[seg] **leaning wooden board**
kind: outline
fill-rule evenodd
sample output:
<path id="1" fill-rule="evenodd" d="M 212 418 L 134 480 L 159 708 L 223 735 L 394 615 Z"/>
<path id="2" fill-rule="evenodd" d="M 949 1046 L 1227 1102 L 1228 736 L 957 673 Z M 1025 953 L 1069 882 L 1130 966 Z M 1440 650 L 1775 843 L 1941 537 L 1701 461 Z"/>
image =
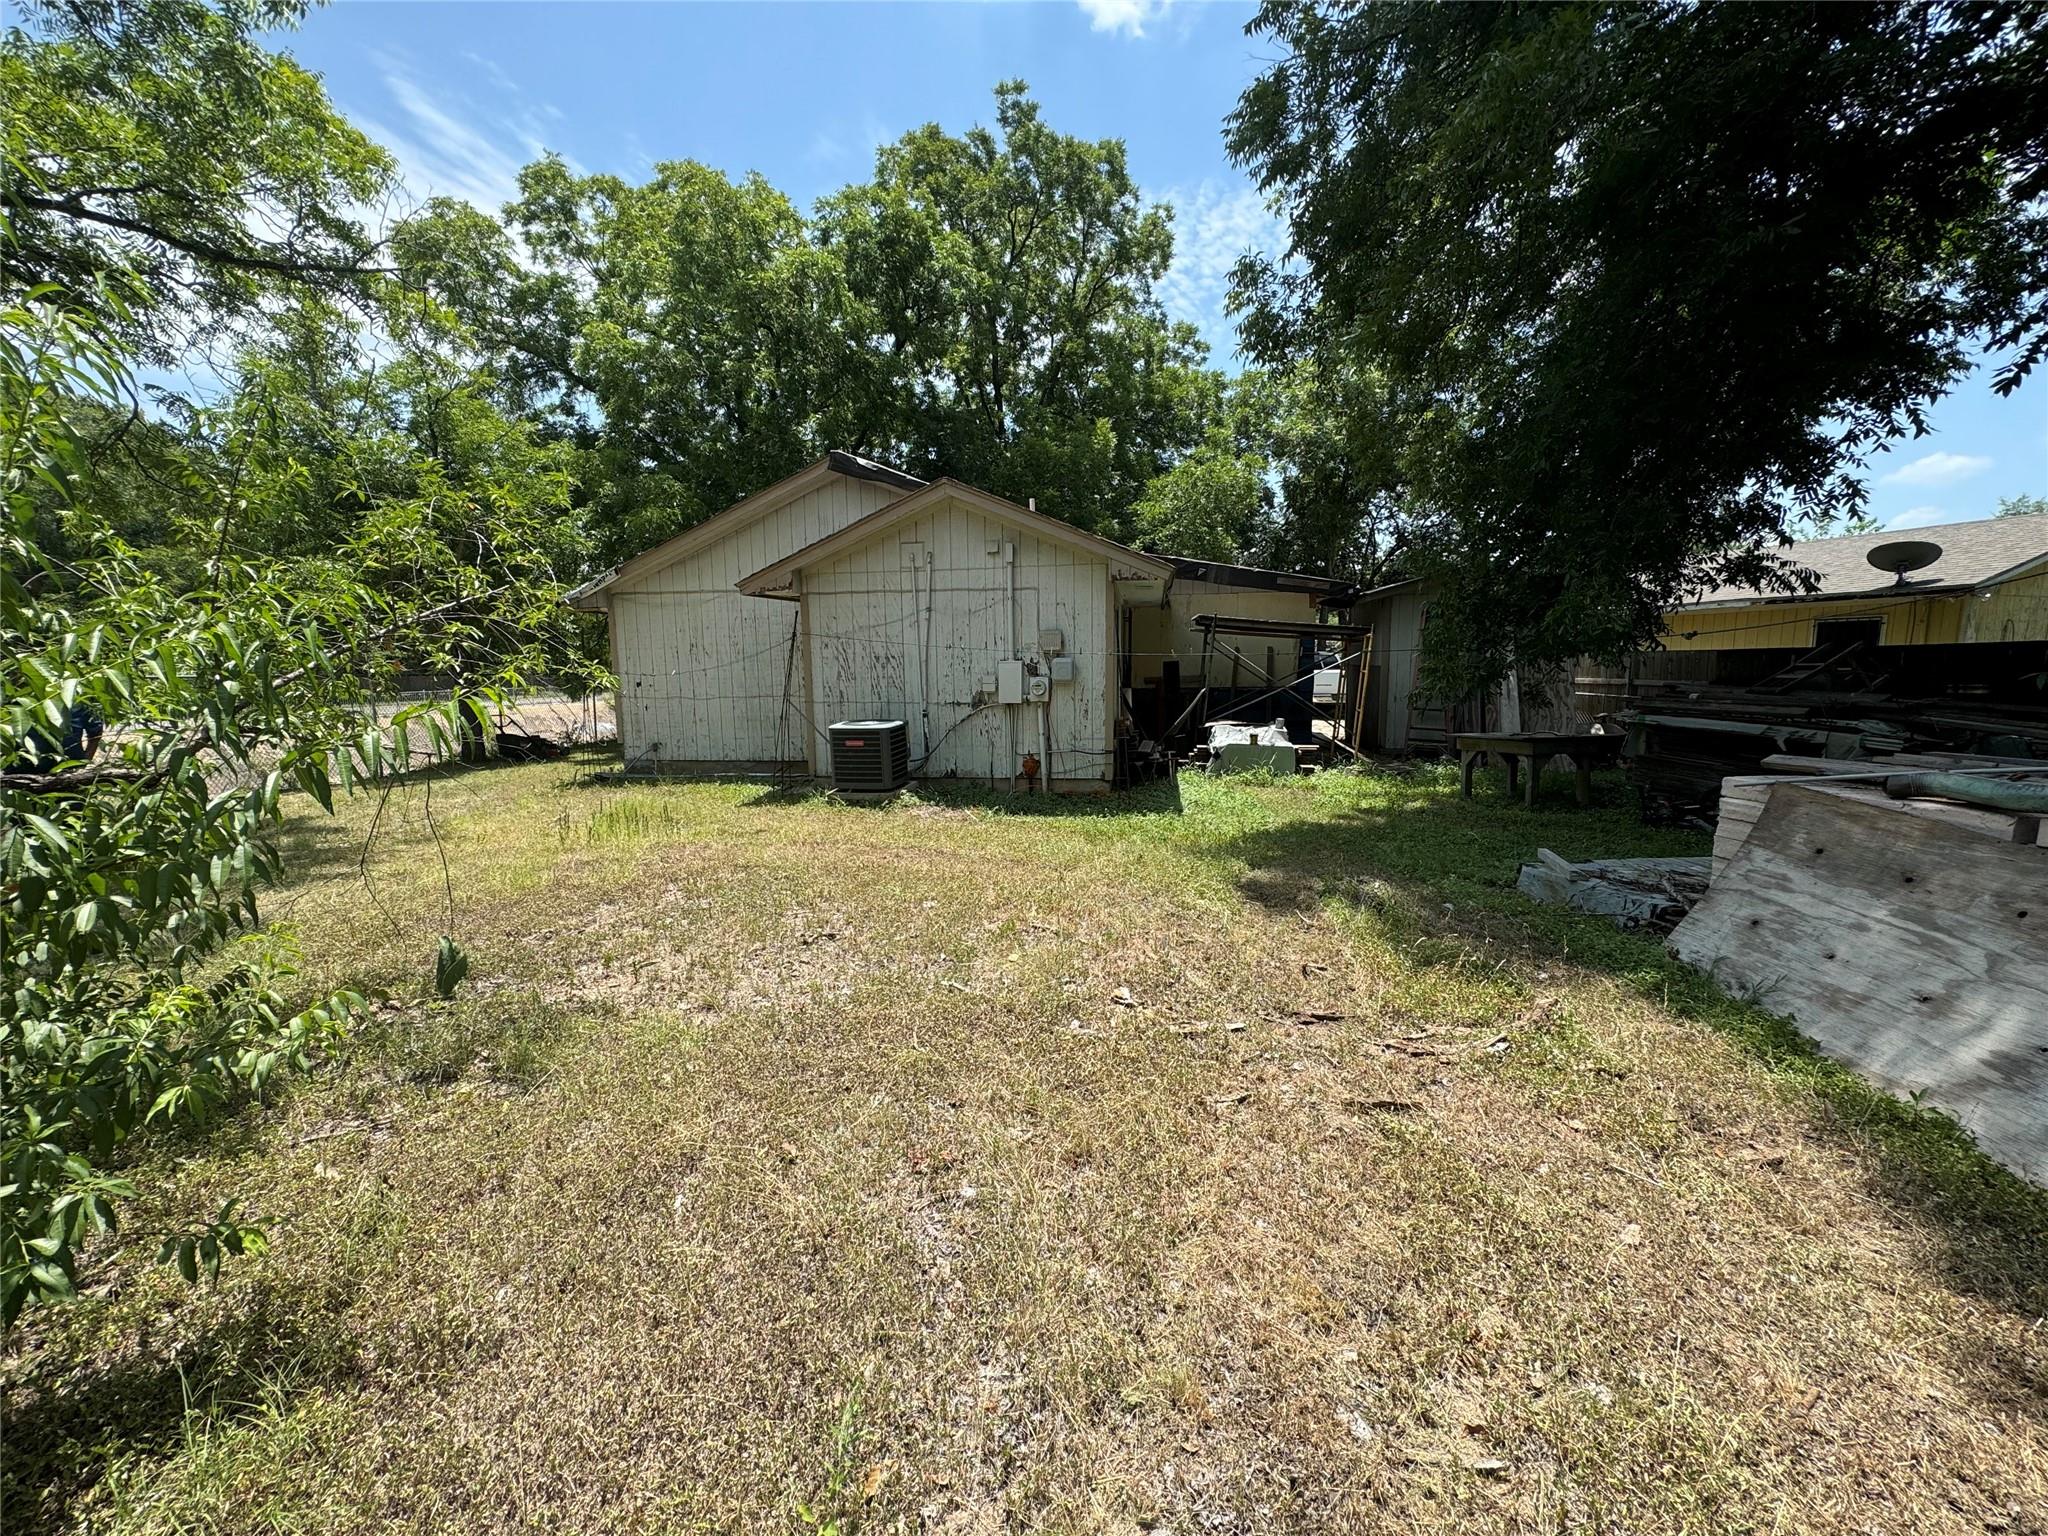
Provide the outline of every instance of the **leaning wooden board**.
<path id="1" fill-rule="evenodd" d="M 2036 1181 L 2048 1182 L 2048 847 L 2011 842 L 2011 818 L 1918 814 L 1873 795 L 1791 780 L 1770 788 L 1748 834 L 1719 867 L 1707 894 L 1671 935 L 1670 949 L 1736 991 L 1792 1018 L 1827 1053 L 1895 1092 L 1924 1094 L 1926 1101 L 1955 1115 L 1990 1155 Z"/>
<path id="2" fill-rule="evenodd" d="M 1713 846 L 1713 862 L 1716 879 L 1747 838 L 1770 798 L 1781 790 L 1865 800 L 1881 812 L 1902 816 L 1921 817 L 1979 829 L 1992 836 L 2009 839 L 2015 835 L 2015 817 L 2010 813 L 1996 812 L 1929 799 L 1891 800 L 1883 794 L 1880 778 L 1851 783 L 1829 778 L 1793 778 L 1774 776 L 1732 776 L 1723 780 Z M 2036 829 L 2036 840 L 2048 847 L 2048 822 Z"/>

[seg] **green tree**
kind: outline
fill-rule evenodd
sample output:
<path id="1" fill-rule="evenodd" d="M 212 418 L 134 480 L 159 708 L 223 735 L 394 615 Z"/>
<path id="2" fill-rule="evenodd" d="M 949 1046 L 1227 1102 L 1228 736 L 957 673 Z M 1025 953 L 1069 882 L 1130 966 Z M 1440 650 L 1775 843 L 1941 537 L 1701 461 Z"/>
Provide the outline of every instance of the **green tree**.
<path id="1" fill-rule="evenodd" d="M 847 344 L 868 366 L 858 400 L 867 417 L 860 441 L 924 473 L 949 473 L 1112 536 L 1131 533 L 1131 509 L 1152 481 L 1202 440 L 1213 419 L 1218 390 L 1192 326 L 1168 322 L 1155 291 L 1172 258 L 1170 211 L 1142 200 L 1120 141 L 1087 142 L 1052 130 L 1020 81 L 998 87 L 996 130 L 978 126 L 957 137 L 929 124 L 878 151 L 874 178 L 823 200 L 816 216 L 821 245 L 842 263 L 849 306 Z"/>
<path id="2" fill-rule="evenodd" d="M 865 440 L 847 411 L 837 263 L 810 244 L 804 220 L 787 199 L 757 176 L 738 183 L 693 161 L 663 163 L 642 186 L 611 176 L 576 176 L 557 158 L 527 166 L 503 227 L 460 205 L 436 204 L 396 242 L 404 270 L 458 313 L 515 410 L 552 424 L 583 452 L 592 526 L 607 559 L 632 554 L 787 474 L 829 445 L 863 447 Z"/>
<path id="3" fill-rule="evenodd" d="M 417 294 L 386 286 L 375 341 L 326 300 L 310 296 L 276 314 L 269 334 L 240 357 L 233 391 L 216 408 L 193 415 L 210 459 L 235 487 L 235 509 L 218 537 L 233 547 L 320 564 L 339 556 L 357 579 L 398 611 L 437 604 L 441 620 L 390 654 L 394 665 L 465 679 L 488 673 L 514 687 L 546 677 L 585 682 L 595 677 L 597 636 L 587 620 L 553 599 L 589 564 L 590 544 L 574 502 L 580 458 L 574 447 L 499 409 L 492 378 L 450 352 L 451 318 Z M 523 594 L 512 612 L 504 607 L 511 594 Z"/>
<path id="4" fill-rule="evenodd" d="M 1999 499 L 1994 516 L 2001 518 L 2028 516 L 2048 516 L 2048 497 L 2030 494 L 2020 494 Z"/>
<path id="5" fill-rule="evenodd" d="M 32 1300 L 70 1295 L 81 1244 L 112 1225 L 131 1186 L 119 1169 L 123 1145 L 148 1127 L 196 1120 L 308 1059 L 342 1030 L 355 996 L 300 997 L 276 949 L 256 937 L 259 892 L 282 868 L 273 833 L 287 787 L 331 806 L 334 781 L 347 789 L 451 750 L 459 733 L 447 708 L 420 704 L 380 718 L 371 707 L 395 663 L 459 669 L 478 713 L 493 690 L 578 664 L 555 570 L 567 479 L 512 425 L 453 385 L 398 379 L 407 430 L 361 419 L 340 443 L 300 436 L 346 397 L 318 387 L 291 396 L 253 367 L 251 384 L 183 454 L 158 444 L 184 488 L 165 543 L 186 557 L 179 567 L 143 561 L 103 515 L 84 423 L 102 423 L 134 394 L 119 342 L 134 283 L 122 281 L 77 304 L 49 287 L 0 312 L 0 906 L 0 1184 L 0 1322 Z M 163 1255 L 192 1277 L 261 1240 L 231 1206 L 205 1225 L 169 1235 Z M 381 411 L 396 409 L 344 371 L 339 385 Z M 441 977 L 459 973 L 460 955 L 444 942 Z M 97 757 L 88 750 L 94 721 L 111 724 Z"/>
<path id="6" fill-rule="evenodd" d="M 1268 461 L 1278 503 L 1275 515 L 1264 522 L 1258 556 L 1262 564 L 1352 577 L 1370 586 L 1384 578 L 1398 559 L 1406 533 L 1402 477 L 1393 452 L 1395 437 L 1385 418 L 1385 395 L 1375 375 L 1347 366 L 1322 366 L 1308 359 L 1278 370 L 1250 370 L 1234 382 L 1228 413 L 1238 442 Z"/>
<path id="7" fill-rule="evenodd" d="M 315 76 L 254 41 L 252 31 L 294 23 L 306 8 L 301 0 L 25 0 L 0 43 L 0 205 L 14 236 L 0 251 L 0 277 L 18 293 L 49 281 L 84 299 L 93 295 L 96 273 L 129 270 L 144 279 L 121 318 L 150 361 L 165 365 L 224 318 L 248 312 L 281 284 L 319 284 L 350 292 L 377 262 L 377 243 L 356 214 L 392 191 L 390 157 L 335 113 Z"/>
<path id="8" fill-rule="evenodd" d="M 1220 432 L 1152 481 L 1133 511 L 1137 546 L 1151 551 L 1228 562 L 1254 558 L 1262 545 L 1269 498 L 1266 461 L 1254 454 L 1238 452 L 1228 436 Z"/>
<path id="9" fill-rule="evenodd" d="M 1247 91 L 1228 128 L 1231 150 L 1287 210 L 1296 265 L 1247 262 L 1238 274 L 1255 356 L 1369 370 L 1382 380 L 1403 483 L 1409 559 L 1441 582 L 1429 632 L 1440 681 L 1481 682 L 1509 666 L 1653 643 L 1663 610 L 1702 581 L 1794 582 L 1772 550 L 1797 518 L 1825 522 L 1862 507 L 1862 462 L 1880 442 L 1923 426 L 1925 407 L 1966 375 L 1975 338 L 2014 350 L 1995 387 L 2017 387 L 2048 347 L 2048 92 L 2048 10 L 2008 5 L 1376 5 L 1354 9 L 1269 0 L 1251 29 L 1284 55 Z"/>

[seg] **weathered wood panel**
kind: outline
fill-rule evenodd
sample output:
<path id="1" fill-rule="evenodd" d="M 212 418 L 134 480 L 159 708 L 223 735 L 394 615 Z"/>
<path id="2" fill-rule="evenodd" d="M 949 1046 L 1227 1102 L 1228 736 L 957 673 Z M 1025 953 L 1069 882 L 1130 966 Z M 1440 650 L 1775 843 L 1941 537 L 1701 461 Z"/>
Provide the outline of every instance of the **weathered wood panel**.
<path id="1" fill-rule="evenodd" d="M 902 718 L 908 723 L 913 763 L 923 759 L 922 774 L 1011 782 L 1025 752 L 1039 750 L 1037 705 L 977 707 L 977 695 L 993 696 L 999 659 L 1039 657 L 1039 632 L 1057 628 L 1075 665 L 1075 680 L 1053 684 L 1049 760 L 1041 769 L 1051 779 L 1079 781 L 1110 778 L 1115 699 L 1110 687 L 1113 587 L 1107 563 L 958 503 L 947 501 L 926 514 L 888 527 L 857 547 L 802 573 L 813 718 L 820 727 L 835 719 Z M 1015 546 L 1015 605 L 1013 610 L 1005 546 Z"/>
<path id="2" fill-rule="evenodd" d="M 1989 1154 L 2033 1179 L 2048 1180 L 2048 848 L 2005 840 L 1974 821 L 1846 792 L 1846 786 L 1795 782 L 1773 788 L 1747 836 L 1719 868 L 1707 895 L 1672 935 L 1671 949 L 1733 989 L 1789 1016 L 1829 1054 L 1894 1092 L 1918 1094 L 1957 1117 Z"/>
<path id="3" fill-rule="evenodd" d="M 792 670 L 796 604 L 741 595 L 736 581 L 900 497 L 902 490 L 876 482 L 835 475 L 816 490 L 736 529 L 733 535 L 657 570 L 643 573 L 613 590 L 614 664 L 620 677 L 618 723 L 624 757 L 629 766 L 659 763 L 763 763 L 806 760 L 809 728 L 801 718 L 802 682 Z"/>
<path id="4" fill-rule="evenodd" d="M 2048 571 L 2000 584 L 1975 596 L 1967 605 L 1960 639 L 1970 642 L 2038 641 L 2048 639 Z"/>
<path id="5" fill-rule="evenodd" d="M 1426 588 L 1410 586 L 1360 604 L 1353 612 L 1353 620 L 1373 626 L 1371 665 L 1374 676 L 1368 686 L 1369 741 L 1385 751 L 1403 751 L 1411 745 L 1411 718 L 1418 699 L 1422 628 L 1427 601 Z M 1440 742 L 1442 734 L 1439 724 L 1433 738 Z"/>

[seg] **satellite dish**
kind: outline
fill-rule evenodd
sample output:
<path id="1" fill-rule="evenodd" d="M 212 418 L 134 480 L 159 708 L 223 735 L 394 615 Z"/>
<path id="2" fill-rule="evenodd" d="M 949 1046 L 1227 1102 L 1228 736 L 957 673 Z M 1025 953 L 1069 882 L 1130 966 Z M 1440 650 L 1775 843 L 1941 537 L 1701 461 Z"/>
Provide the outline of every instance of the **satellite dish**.
<path id="1" fill-rule="evenodd" d="M 1931 565 L 1941 558 L 1943 551 L 1938 543 L 1920 540 L 1896 540 L 1880 544 L 1867 551 L 1867 561 L 1875 568 L 1893 573 L 1897 584 L 1904 585 L 1908 573 Z"/>

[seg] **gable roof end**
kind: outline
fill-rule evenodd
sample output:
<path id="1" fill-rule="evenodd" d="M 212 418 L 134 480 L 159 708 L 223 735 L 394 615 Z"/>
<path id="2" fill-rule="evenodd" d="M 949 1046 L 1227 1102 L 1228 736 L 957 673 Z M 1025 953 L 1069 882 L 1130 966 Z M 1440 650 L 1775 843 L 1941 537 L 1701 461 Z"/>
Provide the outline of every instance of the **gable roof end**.
<path id="1" fill-rule="evenodd" d="M 792 596 L 794 577 L 803 569 L 859 545 L 894 524 L 948 500 L 955 500 L 986 515 L 1026 526 L 1051 541 L 1068 545 L 1131 572 L 1130 579 L 1153 580 L 1171 579 L 1175 569 L 1169 561 L 1145 554 L 951 478 L 942 478 L 893 502 L 736 583 L 741 592 L 759 596 Z"/>
<path id="2" fill-rule="evenodd" d="M 656 571 L 751 525 L 760 518 L 808 493 L 831 475 L 876 482 L 906 491 L 922 488 L 925 482 L 904 472 L 847 451 L 834 449 L 799 471 L 756 492 L 564 593 L 563 601 L 579 609 L 601 611 L 605 605 L 601 594 L 621 581 Z"/>

